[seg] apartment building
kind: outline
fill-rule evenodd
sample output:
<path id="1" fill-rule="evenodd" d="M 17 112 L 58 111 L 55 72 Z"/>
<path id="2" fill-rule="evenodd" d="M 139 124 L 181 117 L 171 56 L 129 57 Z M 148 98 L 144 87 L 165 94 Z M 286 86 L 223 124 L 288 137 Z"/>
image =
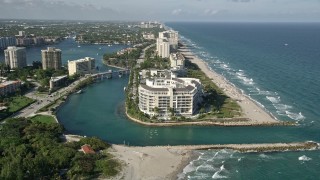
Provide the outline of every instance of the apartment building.
<path id="1" fill-rule="evenodd" d="M 15 92 L 20 88 L 21 84 L 21 82 L 19 81 L 6 81 L 1 83 L 0 84 L 0 95 L 2 96 Z"/>
<path id="2" fill-rule="evenodd" d="M 70 76 L 76 74 L 84 75 L 86 74 L 90 74 L 95 72 L 95 59 L 90 57 L 84 57 L 86 58 L 70 61 L 69 59 L 68 64 L 68 68 L 69 74 Z"/>
<path id="3" fill-rule="evenodd" d="M 27 66 L 26 57 L 26 49 L 25 47 L 21 47 L 9 46 L 5 51 L 4 49 L 5 59 L 5 63 L 11 67 L 9 68 L 22 68 L 26 66 Z"/>
<path id="4" fill-rule="evenodd" d="M 159 77 L 147 78 L 144 84 L 140 84 L 138 89 L 139 95 L 139 109 L 143 112 L 151 116 L 155 116 L 156 115 L 165 119 L 169 118 L 171 114 L 172 109 L 176 115 L 187 116 L 192 116 L 198 108 L 198 104 L 202 101 L 202 86 L 199 79 L 191 78 L 178 78 L 173 75 L 169 77 Z M 160 76 L 159 74 L 155 76 Z"/>
<path id="5" fill-rule="evenodd" d="M 54 70 L 60 69 L 62 65 L 61 54 L 62 54 L 60 49 L 57 49 L 53 47 L 49 47 L 45 50 L 41 50 L 42 60 L 42 66 L 44 70 L 49 69 L 56 69 Z"/>
<path id="6" fill-rule="evenodd" d="M 170 64 L 171 68 L 183 69 L 185 64 L 185 60 L 184 56 L 180 53 L 171 53 L 170 56 Z"/>

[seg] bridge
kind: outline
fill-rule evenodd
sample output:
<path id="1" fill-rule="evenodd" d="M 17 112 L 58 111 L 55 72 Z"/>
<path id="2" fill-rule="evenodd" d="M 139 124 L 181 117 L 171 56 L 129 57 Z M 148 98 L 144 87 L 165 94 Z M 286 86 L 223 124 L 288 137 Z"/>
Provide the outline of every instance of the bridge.
<path id="1" fill-rule="evenodd" d="M 124 75 L 130 74 L 130 70 L 128 69 L 122 69 L 124 70 L 119 70 L 115 71 L 111 70 L 105 72 L 101 72 L 93 74 L 90 76 L 92 77 L 96 80 L 100 80 L 113 78 L 114 76 L 118 77 L 122 77 Z"/>

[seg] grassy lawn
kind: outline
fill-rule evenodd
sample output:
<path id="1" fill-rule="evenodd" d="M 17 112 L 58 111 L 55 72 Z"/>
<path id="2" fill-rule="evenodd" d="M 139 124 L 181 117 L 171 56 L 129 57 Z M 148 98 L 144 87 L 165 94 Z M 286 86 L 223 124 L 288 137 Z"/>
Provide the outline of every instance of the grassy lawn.
<path id="1" fill-rule="evenodd" d="M 4 119 L 8 117 L 18 111 L 28 106 L 34 102 L 35 100 L 29 98 L 24 96 L 13 96 L 15 97 L 10 97 L 7 102 L 8 102 L 7 105 L 8 109 L 0 112 L 0 120 Z"/>
<path id="2" fill-rule="evenodd" d="M 24 96 L 15 96 L 17 97 L 12 97 L 10 100 L 8 108 L 9 113 L 13 113 L 29 105 L 34 102 L 34 100 Z"/>
<path id="3" fill-rule="evenodd" d="M 56 121 L 52 116 L 44 115 L 37 115 L 31 118 L 32 123 L 33 122 L 38 122 L 50 124 L 51 123 L 56 123 Z"/>

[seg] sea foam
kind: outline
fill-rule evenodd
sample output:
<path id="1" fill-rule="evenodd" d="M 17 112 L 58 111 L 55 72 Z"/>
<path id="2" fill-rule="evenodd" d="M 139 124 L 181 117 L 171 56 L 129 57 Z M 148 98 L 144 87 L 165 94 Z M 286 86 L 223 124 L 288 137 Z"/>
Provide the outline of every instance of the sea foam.
<path id="1" fill-rule="evenodd" d="M 313 159 L 309 157 L 308 157 L 305 155 L 301 156 L 297 159 L 300 161 L 309 161 Z"/>

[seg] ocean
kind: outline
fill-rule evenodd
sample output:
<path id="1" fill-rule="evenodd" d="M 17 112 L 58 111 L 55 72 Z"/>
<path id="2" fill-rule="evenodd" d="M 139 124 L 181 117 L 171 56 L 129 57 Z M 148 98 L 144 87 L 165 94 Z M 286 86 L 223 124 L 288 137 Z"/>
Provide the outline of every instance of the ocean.
<path id="1" fill-rule="evenodd" d="M 211 68 L 224 76 L 236 86 L 280 120 L 287 120 L 300 123 L 295 127 L 216 127 L 194 126 L 166 127 L 148 127 L 137 124 L 127 119 L 124 113 L 124 95 L 123 88 L 128 82 L 128 76 L 101 81 L 84 89 L 84 93 L 71 95 L 68 100 L 57 112 L 57 117 L 69 133 L 90 136 L 96 136 L 111 143 L 142 146 L 149 145 L 173 145 L 208 144 L 253 143 L 293 142 L 310 140 L 320 142 L 320 113 L 319 109 L 320 91 L 320 24 L 312 23 L 166 23 L 171 27 L 179 32 L 183 41 L 189 45 L 194 53 L 206 61 Z M 319 179 L 320 161 L 320 151 L 261 153 L 240 153 L 230 150 L 210 151 L 197 151 L 198 157 L 189 164 L 179 175 L 180 179 Z M 87 56 L 94 57 L 101 68 L 110 69 L 101 63 L 103 53 L 116 51 L 126 46 L 86 45 L 79 46 L 72 39 L 68 39 L 54 46 L 61 49 L 63 62 Z M 41 60 L 40 50 L 46 47 L 35 47 L 27 49 L 28 64 L 35 60 Z M 3 53 L 0 53 L 0 60 L 3 59 Z"/>
<path id="2" fill-rule="evenodd" d="M 320 23 L 167 23 L 167 25 L 180 33 L 183 42 L 189 45 L 192 51 L 206 62 L 210 68 L 219 73 L 236 86 L 280 120 L 286 120 L 298 122 L 300 128 L 295 130 L 294 134 L 298 134 L 306 140 L 312 139 L 319 142 L 320 138 L 320 107 Z M 180 175 L 180 179 L 319 179 L 320 163 L 320 151 L 308 152 L 255 153 L 239 153 L 227 150 L 219 151 L 199 151 L 199 158 L 191 162 Z M 270 129 L 269 133 L 279 133 Z M 252 136 L 261 136 L 258 132 Z M 278 134 L 280 140 L 282 135 Z"/>

